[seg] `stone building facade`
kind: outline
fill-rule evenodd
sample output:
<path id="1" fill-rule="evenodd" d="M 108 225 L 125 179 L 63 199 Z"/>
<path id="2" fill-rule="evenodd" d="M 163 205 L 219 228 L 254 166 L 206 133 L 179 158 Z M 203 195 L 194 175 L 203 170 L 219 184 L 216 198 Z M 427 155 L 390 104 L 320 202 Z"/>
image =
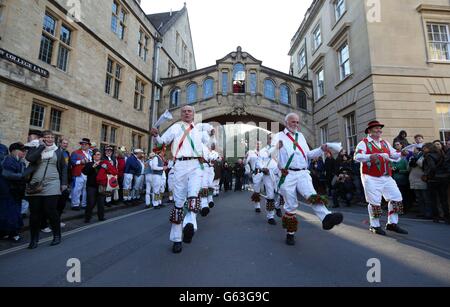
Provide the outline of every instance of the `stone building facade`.
<path id="1" fill-rule="evenodd" d="M 364 130 L 368 122 L 375 119 L 385 123 L 384 137 L 391 141 L 402 129 L 407 131 L 411 143 L 414 134 L 423 134 L 426 140 L 448 139 L 450 135 L 450 32 L 450 6 L 448 0 L 384 0 L 376 1 L 356 0 L 314 0 L 298 30 L 291 41 L 291 74 L 312 80 L 314 90 L 314 104 L 313 109 L 316 144 L 328 140 L 342 140 L 350 152 L 364 135 Z"/>
<path id="2" fill-rule="evenodd" d="M 136 0 L 69 1 L 65 0 L 1 0 L 0 5 L 0 109 L 1 143 L 8 144 L 18 141 L 25 141 L 30 130 L 53 130 L 59 137 L 64 136 L 70 140 L 71 149 L 75 149 L 81 137 L 88 137 L 100 147 L 107 145 L 147 149 L 149 142 L 149 129 L 152 118 L 151 110 L 156 91 L 159 87 L 157 69 L 164 67 L 158 61 L 171 59 L 174 65 L 173 73 L 177 75 L 189 68 L 184 66 L 172 57 L 171 46 L 163 46 L 164 35 L 157 30 Z M 187 9 L 183 7 L 183 16 L 187 14 Z M 189 50 L 193 55 L 193 48 L 190 44 Z"/>

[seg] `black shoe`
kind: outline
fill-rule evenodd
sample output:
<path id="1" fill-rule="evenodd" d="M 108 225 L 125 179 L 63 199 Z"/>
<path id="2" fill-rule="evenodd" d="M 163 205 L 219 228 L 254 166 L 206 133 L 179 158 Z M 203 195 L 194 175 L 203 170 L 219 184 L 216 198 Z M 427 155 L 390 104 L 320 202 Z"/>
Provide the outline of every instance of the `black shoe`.
<path id="1" fill-rule="evenodd" d="M 81 210 L 80 207 L 72 207 L 71 210 L 76 211 L 80 211 Z"/>
<path id="2" fill-rule="evenodd" d="M 106 221 L 107 219 L 103 217 L 104 218 L 99 218 L 98 221 Z"/>
<path id="3" fill-rule="evenodd" d="M 194 227 L 192 223 L 189 223 L 184 227 L 183 232 L 183 242 L 186 243 L 190 243 L 192 242 L 192 238 L 194 234 Z"/>
<path id="4" fill-rule="evenodd" d="M 335 226 L 340 224 L 343 220 L 343 215 L 340 213 L 331 213 L 326 216 L 322 222 L 323 229 L 326 230 L 330 230 Z"/>
<path id="5" fill-rule="evenodd" d="M 386 226 L 386 230 L 392 231 L 402 234 L 408 234 L 408 231 L 405 230 L 401 228 L 396 224 L 387 224 Z"/>
<path id="6" fill-rule="evenodd" d="M 282 216 L 282 211 L 279 207 L 277 210 L 276 208 L 276 215 L 281 218 Z"/>
<path id="7" fill-rule="evenodd" d="M 172 249 L 173 253 L 180 253 L 182 250 L 182 243 L 180 242 L 175 242 L 173 243 L 173 247 Z"/>
<path id="8" fill-rule="evenodd" d="M 286 244 L 291 246 L 295 245 L 295 239 L 293 234 L 287 234 L 286 239 Z"/>
<path id="9" fill-rule="evenodd" d="M 256 208 L 255 211 L 256 213 L 260 213 L 261 211 L 261 209 L 260 208 Z"/>
<path id="10" fill-rule="evenodd" d="M 85 217 L 84 223 L 90 223 L 90 219 L 86 219 Z"/>
<path id="11" fill-rule="evenodd" d="M 50 245 L 53 246 L 57 245 L 61 243 L 61 237 L 60 235 L 58 236 L 54 236 L 54 237 Z"/>
<path id="12" fill-rule="evenodd" d="M 268 219 L 268 224 L 272 225 L 276 225 L 277 224 L 275 220 L 276 219 L 270 218 L 272 219 Z"/>
<path id="13" fill-rule="evenodd" d="M 208 208 L 213 208 L 215 204 L 214 203 L 212 200 L 211 202 L 209 202 L 208 206 L 210 207 Z"/>
<path id="14" fill-rule="evenodd" d="M 377 234 L 385 236 L 386 234 L 386 232 L 380 227 L 374 227 L 372 226 L 368 229 L 375 234 Z"/>
<path id="15" fill-rule="evenodd" d="M 210 212 L 209 207 L 206 207 L 202 208 L 200 213 L 202 217 L 206 217 L 209 213 Z"/>
<path id="16" fill-rule="evenodd" d="M 29 244 L 28 249 L 34 249 L 38 247 L 38 241 L 36 240 L 31 240 Z"/>
<path id="17" fill-rule="evenodd" d="M 109 208 L 113 206 L 111 205 L 113 204 L 109 203 L 104 205 L 106 206 L 104 207 L 108 207 Z"/>

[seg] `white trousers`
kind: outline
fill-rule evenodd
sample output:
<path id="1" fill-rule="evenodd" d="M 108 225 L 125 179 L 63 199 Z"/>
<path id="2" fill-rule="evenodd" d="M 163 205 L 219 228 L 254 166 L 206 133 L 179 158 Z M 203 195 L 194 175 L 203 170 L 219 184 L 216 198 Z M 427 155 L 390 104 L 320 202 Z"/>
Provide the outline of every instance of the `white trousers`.
<path id="1" fill-rule="evenodd" d="M 79 207 L 80 205 L 80 196 L 81 198 L 81 203 L 82 207 L 86 207 L 86 201 L 87 197 L 86 190 L 86 185 L 87 177 L 83 174 L 77 177 L 74 177 L 73 190 L 72 188 L 71 199 L 72 207 Z"/>
<path id="2" fill-rule="evenodd" d="M 141 190 L 142 190 L 145 179 L 145 175 L 140 175 L 134 177 L 135 180 L 133 188 L 133 199 L 139 199 Z"/>
<path id="3" fill-rule="evenodd" d="M 146 206 L 149 206 L 151 202 L 151 197 L 152 179 L 152 174 L 145 174 L 146 189 L 145 202 Z"/>
<path id="4" fill-rule="evenodd" d="M 152 197 L 153 201 L 152 202 L 154 207 L 155 207 L 159 206 L 160 202 L 159 200 L 161 192 L 161 185 L 163 181 L 163 176 L 161 175 L 156 174 L 152 174 L 151 184 L 152 188 Z"/>
<path id="5" fill-rule="evenodd" d="M 300 171 L 290 171 L 286 178 L 284 183 L 280 188 L 280 194 L 283 196 L 285 203 L 284 207 L 285 211 L 291 214 L 295 214 L 298 207 L 298 202 L 297 193 L 298 193 L 307 200 L 311 195 L 317 194 L 314 188 L 310 174 L 310 172 L 306 170 Z M 306 204 L 312 208 L 316 216 L 317 216 L 322 222 L 326 215 L 331 213 L 326 207 L 325 205 L 312 205 Z"/>
<path id="6" fill-rule="evenodd" d="M 213 180 L 214 190 L 214 196 L 218 196 L 220 191 L 220 179 L 215 179 L 217 180 Z"/>
<path id="7" fill-rule="evenodd" d="M 275 188 L 274 183 L 270 175 L 264 175 L 263 173 L 259 173 L 254 175 L 253 174 L 254 192 L 258 193 L 262 192 L 261 191 L 262 186 L 266 187 L 265 188 L 267 200 L 274 200 L 275 198 Z M 269 219 L 274 218 L 275 214 L 275 210 L 270 210 L 272 211 L 267 211 L 267 218 Z M 260 203 L 258 202 L 259 203 L 255 203 L 255 208 L 260 208 Z"/>
<path id="8" fill-rule="evenodd" d="M 381 206 L 382 197 L 389 202 L 388 207 L 388 211 L 391 212 L 393 208 L 390 202 L 395 201 L 397 202 L 402 201 L 402 196 L 400 191 L 395 181 L 392 177 L 388 176 L 376 177 L 362 174 L 361 178 L 364 189 L 366 201 L 369 203 L 368 208 L 369 215 L 370 221 L 371 226 L 376 227 L 380 227 L 380 223 L 379 218 L 373 218 L 373 210 L 371 205 L 377 206 Z M 397 213 L 393 213 L 388 215 L 388 224 L 397 224 L 399 220 Z"/>
<path id="9" fill-rule="evenodd" d="M 182 209 L 187 198 L 197 198 L 200 190 L 202 181 L 202 171 L 198 160 L 188 160 L 184 161 L 177 161 L 174 167 L 174 194 L 175 206 Z M 179 225 L 171 223 L 170 240 L 174 242 L 182 242 L 182 231 L 184 226 L 188 223 L 192 223 L 196 231 L 197 229 L 196 214 L 192 212 L 188 212 L 185 217 L 183 223 Z"/>
<path id="10" fill-rule="evenodd" d="M 204 168 L 202 171 L 201 189 L 208 189 L 212 182 L 210 182 L 210 175 L 211 177 L 210 169 L 209 165 L 204 164 Z M 209 207 L 208 206 L 208 196 L 203 196 L 203 193 L 201 199 L 200 197 L 201 204 L 201 208 Z"/>
<path id="11" fill-rule="evenodd" d="M 165 192 L 166 188 L 166 176 L 164 172 L 163 171 L 163 175 L 161 175 L 161 180 L 159 194 L 160 194 L 159 201 L 160 206 L 162 203 L 163 196 Z"/>
<path id="12" fill-rule="evenodd" d="M 128 201 L 132 199 L 132 188 L 133 174 L 131 174 L 125 173 L 124 176 L 123 185 L 123 189 L 124 195 L 123 197 L 125 201 Z"/>

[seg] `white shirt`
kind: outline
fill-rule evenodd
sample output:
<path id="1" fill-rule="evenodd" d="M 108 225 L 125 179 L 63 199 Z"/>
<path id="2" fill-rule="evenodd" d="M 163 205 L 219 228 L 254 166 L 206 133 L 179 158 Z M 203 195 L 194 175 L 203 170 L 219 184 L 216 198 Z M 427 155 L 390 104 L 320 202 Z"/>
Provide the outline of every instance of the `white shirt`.
<path id="1" fill-rule="evenodd" d="M 370 154 L 366 154 L 367 148 L 367 147 L 364 141 L 361 141 L 357 146 L 355 152 L 354 160 L 358 161 L 359 162 L 366 162 L 370 160 Z M 390 158 L 395 159 L 397 159 L 401 157 L 401 153 L 397 152 L 389 143 L 389 142 L 384 140 L 384 141 L 387 145 L 389 149 L 390 154 Z M 375 141 L 372 137 L 368 136 L 367 138 L 369 142 L 373 143 L 374 144 L 379 148 L 381 148 L 381 137 L 379 141 Z"/>
<path id="2" fill-rule="evenodd" d="M 250 150 L 247 154 L 247 162 L 250 166 L 252 171 L 254 171 L 258 168 L 261 168 L 261 164 L 260 160 L 261 160 L 260 153 L 261 152 L 256 150 L 256 149 L 254 150 Z"/>
<path id="3" fill-rule="evenodd" d="M 324 153 L 321 148 L 310 150 L 305 138 L 301 132 L 297 132 L 297 141 L 299 145 L 303 150 L 305 157 L 302 153 L 294 144 L 287 135 L 288 132 L 292 137 L 295 141 L 295 134 L 291 133 L 287 128 L 282 132 L 280 132 L 275 135 L 272 140 L 272 145 L 277 147 L 280 140 L 283 145 L 281 149 L 277 150 L 278 162 L 278 167 L 283 170 L 292 154 L 294 154 L 291 164 L 290 163 L 289 168 L 300 169 L 307 169 L 309 165 L 308 161 L 315 158 L 319 157 Z"/>
<path id="4" fill-rule="evenodd" d="M 268 145 L 266 146 L 260 150 L 260 158 L 257 162 L 257 168 L 272 168 L 273 165 L 272 160 L 272 153 L 275 151 L 276 147 L 272 145 Z"/>
<path id="5" fill-rule="evenodd" d="M 190 125 L 184 122 L 173 124 L 162 136 L 158 136 L 155 138 L 158 144 L 168 144 L 172 143 L 171 150 L 172 154 L 175 158 L 190 157 L 200 157 L 202 154 L 202 139 L 203 137 L 202 124 L 198 124 L 192 123 L 193 129 L 189 133 L 189 135 L 193 141 L 196 152 L 193 149 L 187 135 L 181 147 L 177 154 L 178 147 L 184 133 L 182 126 L 187 130 Z"/>

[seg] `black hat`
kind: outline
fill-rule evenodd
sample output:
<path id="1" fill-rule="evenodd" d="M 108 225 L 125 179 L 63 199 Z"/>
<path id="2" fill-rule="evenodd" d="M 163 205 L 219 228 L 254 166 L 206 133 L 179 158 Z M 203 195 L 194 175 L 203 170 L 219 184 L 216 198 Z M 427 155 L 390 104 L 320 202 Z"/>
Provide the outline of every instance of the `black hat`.
<path id="1" fill-rule="evenodd" d="M 86 138 L 82 138 L 80 142 L 79 143 L 79 144 L 86 143 L 90 145 L 91 145 L 90 139 Z"/>
<path id="2" fill-rule="evenodd" d="M 15 143 L 14 143 L 9 146 L 9 152 L 11 152 L 15 150 L 21 150 L 21 151 L 25 150 L 25 147 L 23 143 L 19 142 Z"/>
<path id="3" fill-rule="evenodd" d="M 105 147 L 105 151 L 108 150 L 114 151 L 114 148 L 113 147 L 108 145 L 108 146 Z"/>

